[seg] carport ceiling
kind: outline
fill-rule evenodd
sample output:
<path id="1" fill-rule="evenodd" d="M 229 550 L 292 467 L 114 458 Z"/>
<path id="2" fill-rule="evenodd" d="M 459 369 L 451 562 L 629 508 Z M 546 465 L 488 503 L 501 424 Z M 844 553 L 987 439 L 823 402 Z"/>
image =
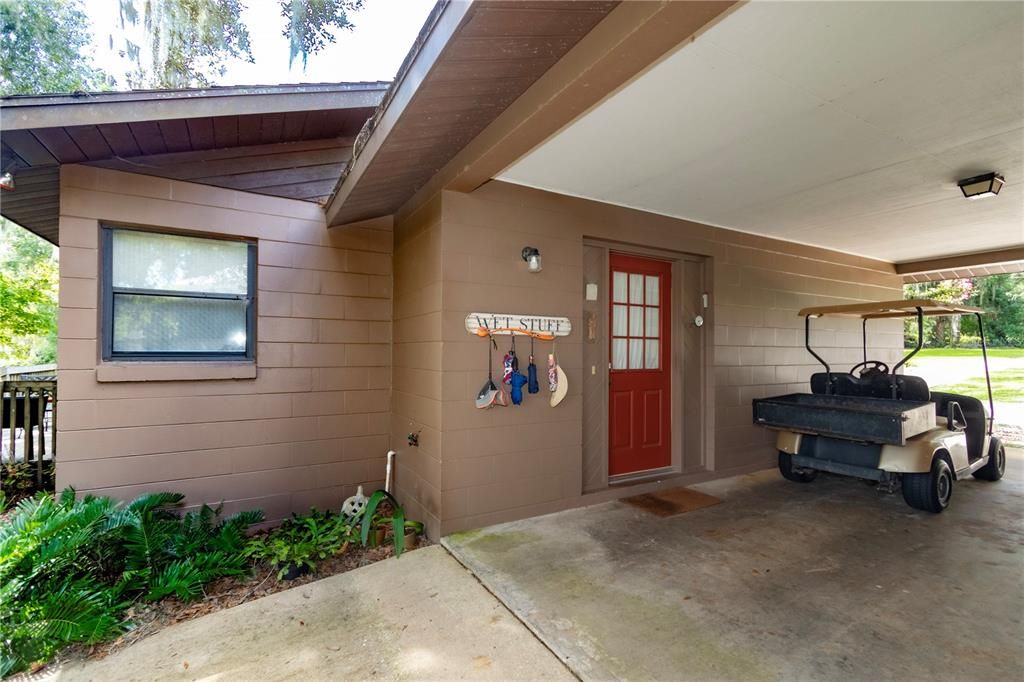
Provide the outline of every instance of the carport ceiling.
<path id="1" fill-rule="evenodd" d="M 571 124 L 498 176 L 503 180 L 725 227 L 896 262 L 1008 247 L 1024 243 L 1024 9 L 1023 3 L 821 3 L 748 3 Z M 956 180 L 991 169 L 1003 173 L 1007 183 L 998 197 L 967 202 L 956 187 Z"/>

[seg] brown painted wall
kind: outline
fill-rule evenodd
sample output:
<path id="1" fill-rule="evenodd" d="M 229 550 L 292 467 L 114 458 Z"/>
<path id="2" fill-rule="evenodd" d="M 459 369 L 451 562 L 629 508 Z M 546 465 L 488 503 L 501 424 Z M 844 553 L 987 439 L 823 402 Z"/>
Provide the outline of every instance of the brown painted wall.
<path id="1" fill-rule="evenodd" d="M 382 483 L 389 436 L 392 293 L 392 233 L 389 220 L 328 231 L 318 205 L 133 174 L 78 166 L 63 166 L 61 176 L 58 449 L 58 486 L 124 497 L 155 490 L 183 491 L 189 504 L 225 502 L 228 509 L 260 507 L 271 521 L 310 507 L 336 506 L 361 483 L 372 489 Z M 160 366 L 99 362 L 98 323 L 99 221 L 258 239 L 257 356 L 254 367 L 185 363 Z M 186 377 L 248 376 L 252 378 L 179 380 Z"/>
<path id="2" fill-rule="evenodd" d="M 675 480 L 675 484 L 774 466 L 773 436 L 749 423 L 751 398 L 803 389 L 815 365 L 804 350 L 798 308 L 810 305 L 901 297 L 901 282 L 888 264 L 493 181 L 472 194 L 444 192 L 440 228 L 443 313 L 440 348 L 431 344 L 431 363 L 441 362 L 441 420 L 444 445 L 440 458 L 443 533 L 539 514 L 624 494 L 620 487 L 584 496 L 582 492 L 582 331 L 584 239 L 608 240 L 627 252 L 633 246 L 706 256 L 706 281 L 713 305 L 706 316 L 707 386 L 704 395 L 708 410 L 705 462 L 707 471 Z M 472 401 L 485 376 L 486 344 L 464 332 L 464 317 L 471 311 L 569 315 L 575 333 L 557 342 L 558 356 L 570 379 L 569 395 L 557 409 L 548 406 L 545 394 L 528 396 L 524 406 L 477 411 Z M 827 359 L 848 367 L 860 359 L 859 321 L 822 321 L 813 337 Z M 899 321 L 879 322 L 868 344 L 883 358 L 896 357 L 903 340 Z M 530 275 L 518 255 L 525 245 L 538 247 L 543 255 L 544 272 Z M 548 345 L 538 349 L 538 365 L 544 365 Z M 399 458 L 415 458 L 403 447 Z M 627 488 L 630 494 L 651 485 Z M 403 370 L 396 365 L 396 386 Z"/>
<path id="3" fill-rule="evenodd" d="M 391 441 L 399 453 L 396 463 L 396 489 L 409 517 L 424 520 L 431 536 L 436 538 L 440 532 L 441 514 L 442 404 L 442 277 L 440 203 L 438 198 L 395 226 L 395 260 L 393 378 L 393 412 L 391 422 Z M 408 434 L 418 432 L 419 446 L 415 448 L 408 446 Z"/>

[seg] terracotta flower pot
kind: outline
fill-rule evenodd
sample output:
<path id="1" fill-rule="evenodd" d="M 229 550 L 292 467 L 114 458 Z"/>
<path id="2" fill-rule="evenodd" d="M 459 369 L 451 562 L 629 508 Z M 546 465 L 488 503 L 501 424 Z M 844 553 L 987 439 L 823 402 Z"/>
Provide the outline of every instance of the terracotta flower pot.
<path id="1" fill-rule="evenodd" d="M 385 540 L 386 530 L 383 528 L 373 528 L 368 535 L 367 546 L 372 547 L 378 547 L 383 545 Z"/>
<path id="2" fill-rule="evenodd" d="M 404 536 L 404 548 L 406 551 L 414 549 L 418 546 L 419 538 L 420 537 L 418 533 L 414 531 L 407 531 Z"/>

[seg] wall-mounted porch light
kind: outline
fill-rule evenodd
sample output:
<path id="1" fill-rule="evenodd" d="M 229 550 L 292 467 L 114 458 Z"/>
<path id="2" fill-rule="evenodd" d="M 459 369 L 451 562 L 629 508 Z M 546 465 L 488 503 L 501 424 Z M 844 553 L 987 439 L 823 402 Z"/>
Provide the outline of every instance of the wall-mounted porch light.
<path id="1" fill-rule="evenodd" d="M 522 259 L 527 262 L 529 272 L 534 273 L 540 272 L 542 269 L 542 262 L 539 250 L 534 247 L 528 246 L 523 248 L 522 253 Z"/>
<path id="2" fill-rule="evenodd" d="M 15 183 L 13 174 L 10 172 L 4 172 L 0 177 L 0 189 L 7 190 L 15 190 Z"/>
<path id="3" fill-rule="evenodd" d="M 966 199 L 974 200 L 997 195 L 1004 183 L 1003 177 L 994 172 L 984 174 L 965 179 L 959 181 L 958 185 Z"/>

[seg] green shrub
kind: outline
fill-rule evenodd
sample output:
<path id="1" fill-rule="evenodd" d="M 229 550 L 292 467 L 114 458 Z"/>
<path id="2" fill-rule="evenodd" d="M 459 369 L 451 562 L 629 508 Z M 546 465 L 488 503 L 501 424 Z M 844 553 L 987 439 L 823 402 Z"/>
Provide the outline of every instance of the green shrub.
<path id="1" fill-rule="evenodd" d="M 268 561 L 278 569 L 278 579 L 282 579 L 291 567 L 315 570 L 317 561 L 343 552 L 357 534 L 354 522 L 339 514 L 313 509 L 307 515 L 294 515 L 280 526 L 263 536 L 251 539 L 246 550 L 247 556 Z"/>
<path id="2" fill-rule="evenodd" d="M 41 485 L 37 485 L 36 476 L 36 462 L 0 463 L 0 490 L 13 502 L 32 495 L 39 490 L 53 490 L 55 467 L 53 460 L 42 462 L 42 478 Z"/>
<path id="3" fill-rule="evenodd" d="M 98 642 L 124 629 L 124 610 L 137 599 L 158 599 L 172 594 L 186 601 L 199 595 L 204 584 L 219 577 L 244 573 L 249 568 L 244 552 L 247 527 L 263 519 L 261 512 L 245 512 L 220 521 L 220 510 L 207 507 L 179 516 L 173 509 L 184 497 L 175 493 L 161 493 L 143 496 L 124 506 L 109 498 L 87 496 L 78 500 L 70 487 L 57 497 L 44 493 L 21 500 L 0 530 L 0 677 L 45 661 L 66 644 Z"/>
<path id="4" fill-rule="evenodd" d="M 961 334 L 954 347 L 963 348 L 981 348 L 981 343 L 980 336 L 977 335 Z"/>

